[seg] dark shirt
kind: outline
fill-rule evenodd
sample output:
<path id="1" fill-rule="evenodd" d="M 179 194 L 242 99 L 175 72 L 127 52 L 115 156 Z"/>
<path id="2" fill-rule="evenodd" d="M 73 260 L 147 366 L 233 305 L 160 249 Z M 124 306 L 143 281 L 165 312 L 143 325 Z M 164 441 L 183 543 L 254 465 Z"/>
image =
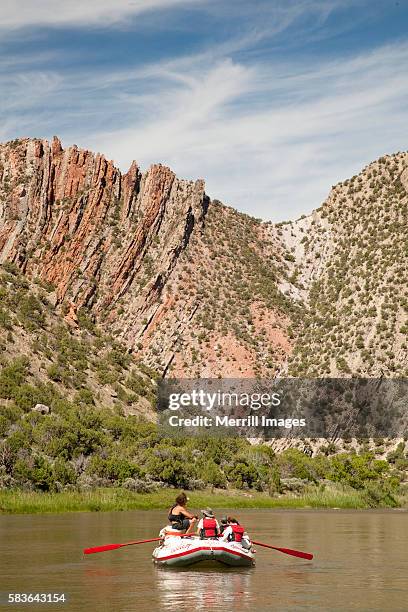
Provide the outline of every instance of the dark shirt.
<path id="1" fill-rule="evenodd" d="M 189 519 L 188 518 L 183 512 L 181 512 L 178 514 L 177 515 L 172 513 L 173 509 L 179 504 L 175 505 L 171 508 L 168 516 L 168 520 L 171 522 L 181 522 L 185 519 Z"/>

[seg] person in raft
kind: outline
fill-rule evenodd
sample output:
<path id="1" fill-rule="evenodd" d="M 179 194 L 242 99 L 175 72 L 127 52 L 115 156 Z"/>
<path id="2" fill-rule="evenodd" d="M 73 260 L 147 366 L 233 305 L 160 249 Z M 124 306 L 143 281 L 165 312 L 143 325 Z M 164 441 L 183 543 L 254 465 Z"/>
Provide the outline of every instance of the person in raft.
<path id="1" fill-rule="evenodd" d="M 228 524 L 228 520 L 226 516 L 223 516 L 220 521 L 220 535 L 222 535 L 223 534 L 225 529 L 227 528 Z"/>
<path id="2" fill-rule="evenodd" d="M 220 533 L 220 528 L 218 523 L 214 516 L 213 512 L 211 508 L 207 508 L 201 511 L 203 516 L 200 520 L 197 527 L 197 534 L 203 539 L 217 538 Z"/>
<path id="3" fill-rule="evenodd" d="M 248 535 L 245 531 L 244 527 L 239 524 L 238 520 L 232 517 L 227 517 L 227 527 L 223 531 L 222 537 L 222 541 L 227 541 L 229 542 L 234 541 L 241 544 L 242 547 L 246 549 L 251 549 L 251 543 Z"/>
<path id="4" fill-rule="evenodd" d="M 173 529 L 181 532 L 190 533 L 194 526 L 198 517 L 189 512 L 186 507 L 189 499 L 183 491 L 182 493 L 177 496 L 175 500 L 175 504 L 169 509 L 168 519 Z"/>

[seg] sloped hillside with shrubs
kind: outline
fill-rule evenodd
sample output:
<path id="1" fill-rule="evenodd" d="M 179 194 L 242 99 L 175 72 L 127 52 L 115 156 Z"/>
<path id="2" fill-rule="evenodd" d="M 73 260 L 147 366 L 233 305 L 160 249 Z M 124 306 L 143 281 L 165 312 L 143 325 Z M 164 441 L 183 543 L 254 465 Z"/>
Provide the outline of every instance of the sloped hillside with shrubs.
<path id="1" fill-rule="evenodd" d="M 24 411 L 33 409 L 37 403 L 45 405 L 52 412 L 65 401 L 71 401 L 80 406 L 103 406 L 127 413 L 151 415 L 155 401 L 155 372 L 134 359 L 127 349 L 112 337 L 93 324 L 91 318 L 83 311 L 78 313 L 78 322 L 74 327 L 66 322 L 63 316 L 56 314 L 53 302 L 53 287 L 40 281 L 31 283 L 12 263 L 5 263 L 0 269 L 0 404 L 4 410 L 14 405 Z"/>
<path id="2" fill-rule="evenodd" d="M 282 226 L 282 237 L 293 251 L 292 278 L 302 296 L 306 308 L 298 329 L 294 351 L 289 360 L 289 374 L 295 376 L 317 376 L 408 377 L 408 154 L 402 153 L 391 156 L 386 156 L 371 164 L 359 175 L 335 186 L 325 204 L 310 217 Z"/>

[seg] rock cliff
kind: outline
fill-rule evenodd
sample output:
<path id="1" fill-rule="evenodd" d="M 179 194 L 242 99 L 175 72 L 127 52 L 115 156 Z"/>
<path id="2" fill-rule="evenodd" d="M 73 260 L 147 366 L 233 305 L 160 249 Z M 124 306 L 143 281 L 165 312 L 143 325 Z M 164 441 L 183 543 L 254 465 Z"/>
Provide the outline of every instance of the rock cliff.
<path id="1" fill-rule="evenodd" d="M 292 344 L 287 333 L 291 305 L 276 288 L 278 269 L 285 267 L 280 248 L 269 236 L 263 225 L 216 202 L 210 203 L 201 180 L 193 182 L 178 179 L 169 168 L 157 164 L 142 173 L 135 162 L 124 176 L 106 157 L 72 146 L 63 150 L 59 139 L 52 141 L 24 139 L 0 146 L 0 262 L 13 261 L 30 278 L 37 278 L 55 287 L 55 305 L 74 326 L 78 312 L 84 309 L 125 343 L 131 351 L 164 373 L 200 375 L 204 376 L 274 374 L 286 358 Z"/>
<path id="2" fill-rule="evenodd" d="M 0 146 L 0 262 L 13 262 L 29 278 L 47 285 L 54 308 L 74 328 L 85 313 L 121 341 L 132 355 L 168 376 L 310 376 L 407 376 L 407 350 L 407 238 L 408 154 L 387 155 L 364 169 L 360 175 L 333 187 L 326 202 L 309 216 L 284 224 L 263 223 L 207 197 L 203 181 L 182 181 L 167 167 L 155 164 L 143 173 L 134 162 L 125 175 L 103 156 L 74 146 L 64 149 L 57 137 L 51 142 L 35 139 L 16 140 Z"/>

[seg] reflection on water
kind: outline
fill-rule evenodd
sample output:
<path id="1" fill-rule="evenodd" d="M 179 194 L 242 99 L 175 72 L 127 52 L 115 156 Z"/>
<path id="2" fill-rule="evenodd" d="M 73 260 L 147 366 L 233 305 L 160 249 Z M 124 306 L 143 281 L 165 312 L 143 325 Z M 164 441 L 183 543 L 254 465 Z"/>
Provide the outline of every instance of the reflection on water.
<path id="1" fill-rule="evenodd" d="M 247 609 L 247 605 L 251 598 L 250 593 L 250 574 L 255 568 L 239 568 L 235 569 L 219 567 L 213 569 L 203 568 L 198 565 L 188 569 L 178 570 L 174 568 L 156 568 L 157 574 L 157 587 L 159 595 L 160 608 L 167 610 L 179 610 L 187 600 L 192 610 L 217 609 L 221 602 L 226 610 L 242 610 Z"/>
<path id="2" fill-rule="evenodd" d="M 401 511 L 239 511 L 239 519 L 256 539 L 276 545 L 296 548 L 315 553 L 315 559 L 310 562 L 257 547 L 256 567 L 234 569 L 221 566 L 211 569 L 197 565 L 186 569 L 159 568 L 152 563 L 151 556 L 155 542 L 83 557 L 82 550 L 86 546 L 153 537 L 162 525 L 165 512 L 89 513 L 35 516 L 0 516 L 0 592 L 45 592 L 65 593 L 69 601 L 64 605 L 52 605 L 52 610 L 78 611 L 149 612 L 164 610 L 199 612 L 204 609 L 226 612 L 233 610 L 267 611 L 330 610 L 337 612 L 358 610 L 375 612 L 408 610 L 408 513 Z M 44 610 L 44 606 L 29 605 L 24 610 Z"/>

